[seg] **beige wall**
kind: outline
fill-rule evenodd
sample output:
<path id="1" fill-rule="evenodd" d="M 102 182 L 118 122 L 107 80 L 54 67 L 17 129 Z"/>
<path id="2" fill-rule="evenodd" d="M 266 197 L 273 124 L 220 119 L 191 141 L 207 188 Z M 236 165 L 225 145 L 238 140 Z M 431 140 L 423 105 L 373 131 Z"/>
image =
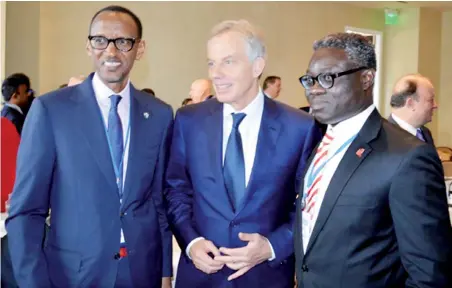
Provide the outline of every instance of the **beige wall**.
<path id="1" fill-rule="evenodd" d="M 437 91 L 437 93 L 440 89 L 441 73 L 441 46 L 442 12 L 435 10 L 426 8 L 422 8 L 420 11 L 419 40 L 418 72 L 429 77 Z M 433 117 L 432 122 L 427 125 L 431 131 L 434 139 L 438 141 L 438 112 L 436 112 Z M 441 109 L 443 110 L 447 107 L 443 107 Z M 440 108 L 442 105 L 439 102 Z"/>
<path id="2" fill-rule="evenodd" d="M 442 30 L 441 53 L 441 74 L 440 89 L 436 89 L 438 101 L 440 106 L 438 113 L 438 135 L 437 146 L 445 146 L 452 147 L 452 11 L 443 13 L 442 21 Z"/>
<path id="3" fill-rule="evenodd" d="M 263 2 L 169 2 L 118 2 L 138 14 L 144 25 L 144 38 L 147 42 L 148 49 L 146 55 L 134 68 L 132 80 L 137 87 L 152 87 L 158 96 L 176 108 L 187 95 L 190 83 L 196 78 L 207 76 L 206 55 L 206 41 L 211 27 L 222 20 L 246 18 L 261 27 L 266 36 L 269 54 L 269 60 L 264 75 L 273 74 L 281 76 L 283 81 L 282 101 L 294 106 L 306 105 L 304 91 L 298 81 L 298 77 L 305 73 L 310 55 L 313 41 L 331 32 L 344 31 L 345 26 L 349 26 L 382 31 L 384 27 L 383 12 L 339 3 Z M 92 69 L 91 63 L 85 52 L 85 46 L 89 22 L 95 11 L 108 4 L 101 2 L 37 2 L 33 3 L 7 2 L 8 24 L 7 39 L 8 55 L 13 55 L 7 63 L 7 72 L 12 73 L 19 69 L 27 72 L 32 76 L 34 85 L 39 87 L 41 92 L 48 92 L 66 81 L 70 76 L 89 73 Z M 18 43 L 34 43 L 18 50 Z M 23 19 L 29 17 L 30 24 L 24 25 Z M 24 41 L 23 34 L 33 37 Z M 19 19 L 12 19 L 19 13 L 23 13 Z M 24 28 L 17 28 L 20 21 Z"/>
<path id="4" fill-rule="evenodd" d="M 384 42 L 384 52 L 385 60 L 383 81 L 384 83 L 384 98 L 385 104 L 382 113 L 383 116 L 389 116 L 390 112 L 390 99 L 393 87 L 396 81 L 405 74 L 416 73 L 418 68 L 419 18 L 420 13 L 418 8 L 409 8 L 401 10 L 400 15 L 400 22 L 396 25 L 391 25 L 385 26 L 383 44 Z"/>
<path id="5" fill-rule="evenodd" d="M 39 61 L 41 56 L 40 49 L 40 17 L 40 2 L 6 2 L 6 48 L 5 71 L 7 75 L 17 72 L 22 72 L 27 74 L 32 80 L 34 89 L 40 92 L 40 79 L 41 74 L 39 70 Z"/>
<path id="6" fill-rule="evenodd" d="M 6 42 L 5 44 L 6 34 L 6 2 L 2 1 L 0 3 L 0 79 L 4 79 L 5 77 L 5 57 L 6 53 L 5 48 Z"/>

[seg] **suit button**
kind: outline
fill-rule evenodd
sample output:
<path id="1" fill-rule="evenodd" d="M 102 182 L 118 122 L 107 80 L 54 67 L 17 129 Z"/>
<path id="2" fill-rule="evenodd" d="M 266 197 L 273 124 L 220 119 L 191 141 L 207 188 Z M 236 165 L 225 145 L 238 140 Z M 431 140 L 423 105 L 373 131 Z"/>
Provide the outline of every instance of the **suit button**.
<path id="1" fill-rule="evenodd" d="M 303 272 L 308 272 L 309 270 L 307 265 L 303 264 L 301 268 Z"/>

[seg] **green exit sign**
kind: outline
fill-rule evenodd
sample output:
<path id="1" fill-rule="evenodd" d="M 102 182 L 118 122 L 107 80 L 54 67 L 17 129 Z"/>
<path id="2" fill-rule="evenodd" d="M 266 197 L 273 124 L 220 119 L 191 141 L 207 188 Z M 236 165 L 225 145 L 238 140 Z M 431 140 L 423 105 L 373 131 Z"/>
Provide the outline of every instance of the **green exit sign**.
<path id="1" fill-rule="evenodd" d="M 397 25 L 399 22 L 399 11 L 392 9 L 385 9 L 385 24 L 388 25 Z"/>

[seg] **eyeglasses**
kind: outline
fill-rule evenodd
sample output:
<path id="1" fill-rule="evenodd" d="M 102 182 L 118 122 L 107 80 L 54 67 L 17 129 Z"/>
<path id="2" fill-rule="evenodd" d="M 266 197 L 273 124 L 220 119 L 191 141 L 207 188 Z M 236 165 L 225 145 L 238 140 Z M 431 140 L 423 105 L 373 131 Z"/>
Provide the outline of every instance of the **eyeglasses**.
<path id="1" fill-rule="evenodd" d="M 361 70 L 367 69 L 367 67 L 359 67 L 342 72 L 338 73 L 322 73 L 318 75 L 315 77 L 309 75 L 305 75 L 299 78 L 299 80 L 302 85 L 305 89 L 310 89 L 314 86 L 316 81 L 320 84 L 319 85 L 325 89 L 330 89 L 334 84 L 334 80 L 339 77 L 357 72 Z"/>
<path id="2" fill-rule="evenodd" d="M 92 48 L 98 50 L 105 50 L 112 41 L 117 49 L 123 52 L 129 52 L 133 47 L 137 40 L 138 39 L 132 38 L 124 38 L 124 37 L 112 39 L 107 38 L 103 36 L 88 36 L 89 41 Z"/>

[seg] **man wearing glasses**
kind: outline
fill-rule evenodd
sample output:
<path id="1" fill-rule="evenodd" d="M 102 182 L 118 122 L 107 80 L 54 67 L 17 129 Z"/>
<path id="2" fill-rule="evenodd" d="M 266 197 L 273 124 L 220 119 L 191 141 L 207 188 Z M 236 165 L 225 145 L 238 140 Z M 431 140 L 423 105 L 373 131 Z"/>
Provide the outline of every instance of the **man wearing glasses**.
<path id="1" fill-rule="evenodd" d="M 442 168 L 435 149 L 384 120 L 374 106 L 372 93 L 376 67 L 376 59 L 373 46 L 361 35 L 341 33 L 327 36 L 314 44 L 314 52 L 306 75 L 300 78 L 315 117 L 320 122 L 328 125 L 327 133 L 307 164 L 297 201 L 297 218 L 295 236 L 295 246 L 297 262 L 296 270 L 299 287 L 344 287 L 351 288 L 382 287 L 452 287 L 450 268 L 452 264 L 452 230 L 448 216 Z"/>
<path id="2" fill-rule="evenodd" d="M 134 88 L 129 79 L 129 74 L 135 61 L 142 57 L 146 45 L 142 38 L 142 25 L 137 16 L 127 9 L 117 6 L 109 6 L 96 13 L 92 20 L 86 48 L 97 70 L 79 85 L 55 91 L 36 99 L 24 127 L 22 142 L 19 152 L 16 185 L 11 198 L 10 213 L 6 226 L 10 241 L 10 250 L 15 276 L 20 287 L 170 287 L 172 238 L 167 222 L 162 199 L 162 186 L 173 116 L 169 105 Z M 44 224 L 50 208 L 52 212 L 50 229 L 43 249 Z"/>

